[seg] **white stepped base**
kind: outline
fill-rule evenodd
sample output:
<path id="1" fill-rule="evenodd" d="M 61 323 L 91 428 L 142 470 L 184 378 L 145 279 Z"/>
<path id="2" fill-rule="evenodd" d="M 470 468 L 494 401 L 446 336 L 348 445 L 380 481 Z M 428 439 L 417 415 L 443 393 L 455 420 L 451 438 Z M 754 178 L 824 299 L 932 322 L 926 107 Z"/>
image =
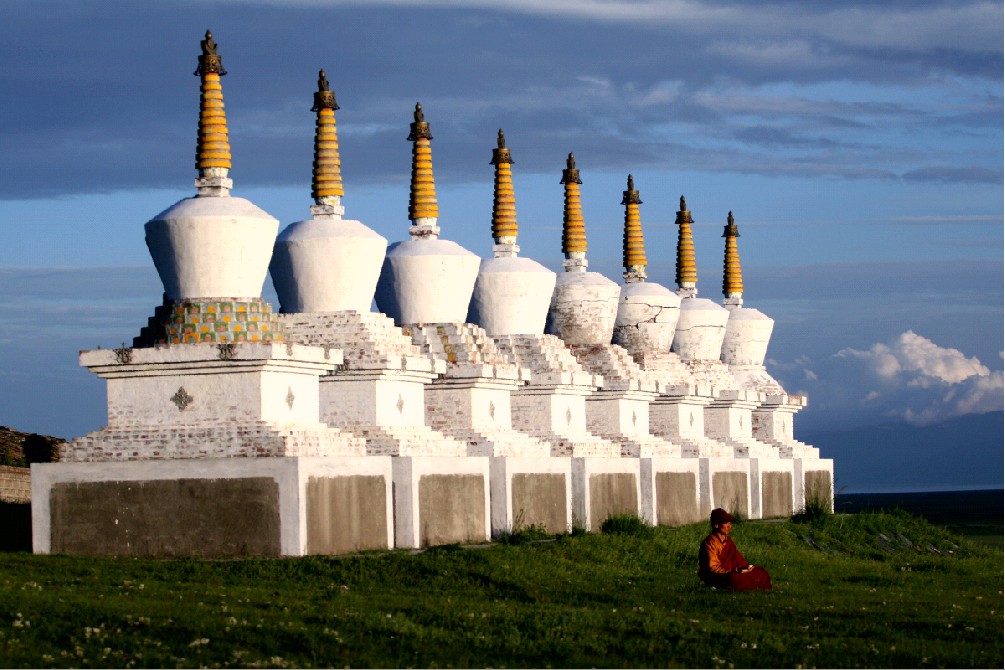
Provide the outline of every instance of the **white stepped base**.
<path id="1" fill-rule="evenodd" d="M 62 446 L 60 462 L 86 462 L 209 458 L 321 456 L 362 456 L 365 452 L 364 442 L 350 434 L 318 423 L 313 426 L 300 423 L 287 424 L 259 421 L 235 423 L 197 423 L 181 426 L 120 425 L 89 433 Z"/>
<path id="2" fill-rule="evenodd" d="M 450 429 L 441 429 L 441 432 L 451 438 L 467 445 L 467 455 L 472 456 L 510 457 L 533 458 L 546 457 L 551 455 L 551 448 L 549 444 L 527 434 L 514 430 L 501 429 L 495 430 L 487 430 L 468 427 L 459 427 Z"/>
<path id="3" fill-rule="evenodd" d="M 382 426 L 354 425 L 347 428 L 355 435 L 365 439 L 367 456 L 382 456 L 463 457 L 468 455 L 466 445 L 426 426 Z"/>

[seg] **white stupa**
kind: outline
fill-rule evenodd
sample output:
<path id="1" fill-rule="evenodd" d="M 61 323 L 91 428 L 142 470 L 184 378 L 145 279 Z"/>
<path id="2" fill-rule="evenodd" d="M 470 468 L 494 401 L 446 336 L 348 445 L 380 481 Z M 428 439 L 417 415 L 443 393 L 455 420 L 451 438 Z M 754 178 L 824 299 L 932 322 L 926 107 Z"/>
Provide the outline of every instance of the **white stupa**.
<path id="1" fill-rule="evenodd" d="M 784 393 L 781 385 L 768 374 L 763 364 L 774 325 L 773 320 L 758 310 L 743 306 L 743 288 L 742 271 L 737 244 L 739 233 L 731 210 L 722 236 L 725 240 L 723 288 L 723 304 L 729 313 L 726 330 L 721 349 L 721 360 L 727 364 L 742 388 L 773 394 Z"/>
<path id="2" fill-rule="evenodd" d="M 680 313 L 671 347 L 691 369 L 699 381 L 726 388 L 735 387 L 735 382 L 725 372 L 724 366 L 719 361 L 721 348 L 729 312 L 711 300 L 697 297 L 697 275 L 693 240 L 690 225 L 694 223 L 684 197 L 680 197 L 680 209 L 677 213 L 676 223 L 679 227 L 677 251 L 676 279 L 678 286 L 677 294 L 681 297 Z"/>
<path id="3" fill-rule="evenodd" d="M 518 256 L 516 206 L 510 166 L 513 162 L 510 151 L 505 145 L 505 136 L 500 128 L 491 163 L 495 166 L 492 232 L 494 241 L 493 258 L 482 259 L 468 314 L 468 321 L 482 327 L 490 336 L 543 334 L 553 291 L 556 283 L 556 274 L 536 261 Z"/>
<path id="4" fill-rule="evenodd" d="M 270 270 L 283 313 L 306 312 L 312 313 L 345 311 L 369 312 L 387 244 L 387 240 L 358 221 L 343 219 L 344 208 L 340 202 L 344 194 L 334 112 L 339 109 L 326 77 L 325 70 L 320 70 L 312 111 L 317 112 L 312 196 L 315 204 L 311 206 L 312 219 L 292 223 L 276 239 Z"/>
<path id="5" fill-rule="evenodd" d="M 570 152 L 561 182 L 566 185 L 563 233 L 564 272 L 558 276 L 547 318 L 546 332 L 558 336 L 568 345 L 610 344 L 617 314 L 620 289 L 617 284 L 599 273 L 587 271 L 588 263 L 586 258 L 587 244 L 578 187 L 582 182 L 575 164 L 575 155 Z"/>
<path id="6" fill-rule="evenodd" d="M 408 140 L 413 142 L 413 154 L 409 216 L 412 222 L 409 232 L 412 239 L 391 244 L 387 251 L 378 282 L 375 298 L 378 309 L 395 320 L 395 324 L 461 323 L 465 321 L 480 262 L 477 256 L 454 242 L 439 239 L 438 210 L 433 174 L 430 142 L 432 138 L 428 122 L 424 121 L 422 105 L 417 102 Z"/>
<path id="7" fill-rule="evenodd" d="M 677 295 L 662 285 L 647 281 L 645 247 L 638 205 L 642 203 L 634 186 L 633 178 L 630 174 L 622 203 L 626 208 L 623 247 L 625 272 L 619 298 L 618 309 L 613 335 L 613 342 L 623 347 L 633 355 L 651 352 L 669 352 L 680 313 L 681 300 Z"/>

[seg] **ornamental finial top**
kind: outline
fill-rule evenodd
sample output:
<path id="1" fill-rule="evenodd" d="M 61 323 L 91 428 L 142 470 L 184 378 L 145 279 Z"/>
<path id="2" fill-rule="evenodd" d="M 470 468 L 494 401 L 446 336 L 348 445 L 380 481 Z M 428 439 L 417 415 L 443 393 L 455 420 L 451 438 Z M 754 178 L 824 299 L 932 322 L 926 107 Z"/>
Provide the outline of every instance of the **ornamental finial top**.
<path id="1" fill-rule="evenodd" d="M 417 102 L 413 113 L 414 121 L 410 125 L 410 133 L 408 137 L 408 141 L 415 141 L 421 138 L 432 140 L 433 136 L 431 134 L 429 124 L 424 119 L 424 115 L 421 103 Z"/>
<path id="2" fill-rule="evenodd" d="M 680 201 L 680 209 L 677 213 L 676 224 L 686 223 L 693 223 L 690 212 L 687 208 L 685 197 L 681 194 Z"/>
<path id="3" fill-rule="evenodd" d="M 489 164 L 498 165 L 504 163 L 508 163 L 512 164 L 514 162 L 511 156 L 510 149 L 506 147 L 506 142 L 504 133 L 502 129 L 499 129 L 497 139 L 497 148 L 493 150 L 493 157 Z"/>
<path id="4" fill-rule="evenodd" d="M 197 76 L 203 75 L 211 72 L 223 76 L 227 74 L 226 70 L 222 67 L 222 59 L 217 50 L 217 45 L 214 40 L 211 31 L 207 30 L 204 38 L 200 43 L 202 53 L 199 57 L 198 66 L 193 74 Z"/>
<path id="5" fill-rule="evenodd" d="M 727 223 L 724 227 L 724 231 L 722 237 L 740 237 L 732 212 L 730 211 L 727 217 Z"/>
<path id="6" fill-rule="evenodd" d="M 635 204 L 642 204 L 639 193 L 639 191 L 634 188 L 634 183 L 633 176 L 629 174 L 627 181 L 627 189 L 623 193 L 623 199 L 621 203 L 622 205 Z"/>
<path id="7" fill-rule="evenodd" d="M 329 109 L 336 110 L 340 109 L 335 99 L 334 93 L 331 89 L 327 79 L 325 69 L 320 69 L 318 77 L 318 90 L 314 94 L 314 104 L 310 111 L 316 112 L 325 109 Z"/>
<path id="8" fill-rule="evenodd" d="M 570 152 L 567 158 L 567 168 L 563 171 L 563 175 L 560 183 L 566 184 L 571 183 L 582 184 L 579 171 L 576 167 L 574 153 Z"/>

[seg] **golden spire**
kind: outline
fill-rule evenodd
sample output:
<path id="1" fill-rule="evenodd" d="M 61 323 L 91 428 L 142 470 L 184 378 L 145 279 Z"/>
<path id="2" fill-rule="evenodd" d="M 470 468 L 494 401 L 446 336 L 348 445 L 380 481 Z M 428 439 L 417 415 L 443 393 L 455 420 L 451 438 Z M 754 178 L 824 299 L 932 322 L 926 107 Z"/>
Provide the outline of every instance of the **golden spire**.
<path id="1" fill-rule="evenodd" d="M 743 289 L 742 272 L 738 250 L 737 240 L 739 233 L 731 211 L 728 215 L 727 220 L 722 237 L 725 238 L 723 289 L 726 304 L 741 305 Z"/>
<path id="2" fill-rule="evenodd" d="M 413 223 L 413 228 L 422 228 L 421 232 L 416 230 L 409 231 L 414 235 L 437 235 L 439 231 L 436 225 L 438 210 L 433 174 L 430 142 L 432 138 L 428 122 L 425 121 L 421 103 L 416 103 L 413 122 L 410 126 L 411 131 L 407 139 L 413 143 L 413 150 L 409 212 L 409 217 Z"/>
<path id="3" fill-rule="evenodd" d="M 624 232 L 623 239 L 623 256 L 624 266 L 626 271 L 624 275 L 626 281 L 644 281 L 646 277 L 645 269 L 647 265 L 639 210 L 639 206 L 642 202 L 639 196 L 639 191 L 635 189 L 632 175 L 628 175 L 627 188 L 623 193 L 623 199 L 621 204 L 625 206 Z"/>
<path id="4" fill-rule="evenodd" d="M 200 179 L 196 183 L 201 187 L 210 186 L 230 188 L 223 184 L 198 183 L 207 179 L 224 179 L 231 165 L 231 157 L 226 119 L 220 77 L 226 75 L 211 32 L 207 30 L 201 45 L 202 53 L 199 57 L 198 66 L 194 74 L 201 77 L 200 111 L 195 165 Z"/>
<path id="5" fill-rule="evenodd" d="M 574 153 L 569 153 L 567 160 L 567 167 L 563 172 L 561 183 L 565 185 L 565 191 L 563 225 L 562 250 L 568 260 L 575 256 L 585 259 L 587 248 L 587 243 L 581 205 L 579 186 L 582 182 L 579 175 L 579 171 L 576 167 Z"/>
<path id="6" fill-rule="evenodd" d="M 314 104 L 311 110 L 317 113 L 314 149 L 312 196 L 316 204 L 333 204 L 332 199 L 344 195 L 341 173 L 341 168 L 334 111 L 339 109 L 323 68 L 318 75 L 318 90 L 314 94 Z"/>
<path id="7" fill-rule="evenodd" d="M 696 285 L 697 277 L 694 245 L 690 225 L 694 222 L 688 209 L 683 194 L 680 198 L 680 209 L 677 213 L 676 222 L 679 228 L 677 251 L 676 282 L 679 286 L 677 293 L 683 297 L 693 297 L 697 295 Z"/>
<path id="8" fill-rule="evenodd" d="M 492 233 L 494 240 L 497 245 L 507 244 L 511 245 L 515 244 L 518 233 L 514 191 L 510 166 L 513 162 L 510 151 L 505 144 L 505 138 L 502 128 L 498 131 L 497 148 L 493 150 L 493 159 L 489 162 L 495 166 L 494 193 L 492 227 Z"/>

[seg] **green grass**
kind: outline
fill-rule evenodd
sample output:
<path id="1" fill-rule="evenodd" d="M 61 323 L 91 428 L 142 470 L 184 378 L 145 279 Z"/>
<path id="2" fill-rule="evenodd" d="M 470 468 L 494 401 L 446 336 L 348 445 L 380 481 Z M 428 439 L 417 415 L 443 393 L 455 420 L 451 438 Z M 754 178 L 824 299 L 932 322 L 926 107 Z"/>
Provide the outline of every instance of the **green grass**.
<path id="1" fill-rule="evenodd" d="M 721 667 L 1002 667 L 1002 552 L 979 546 L 906 514 L 828 515 L 809 523 L 738 522 L 732 534 L 748 559 L 769 569 L 777 589 L 771 592 L 729 593 L 707 589 L 696 578 L 696 553 L 705 525 L 564 536 L 548 542 L 532 532 L 525 542 L 472 549 L 449 546 L 419 553 L 379 552 L 336 558 L 262 559 L 226 561 L 93 559 L 0 554 L 0 666 L 148 667 L 205 666 L 639 667 L 654 666 Z"/>

